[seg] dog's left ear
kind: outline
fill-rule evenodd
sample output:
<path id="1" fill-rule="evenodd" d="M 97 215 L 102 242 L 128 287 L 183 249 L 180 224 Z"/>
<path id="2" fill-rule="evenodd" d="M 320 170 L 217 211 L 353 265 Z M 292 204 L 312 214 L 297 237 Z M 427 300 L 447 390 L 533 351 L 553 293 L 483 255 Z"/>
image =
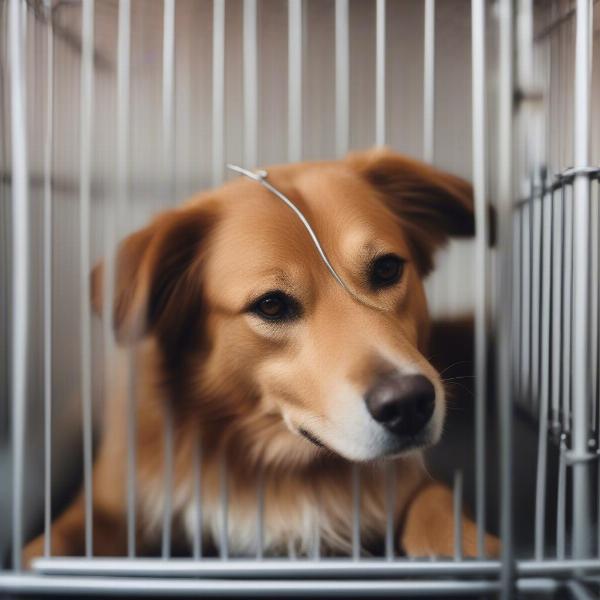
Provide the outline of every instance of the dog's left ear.
<path id="1" fill-rule="evenodd" d="M 155 217 L 149 225 L 127 237 L 119 246 L 114 265 L 115 274 L 112 319 L 116 340 L 122 344 L 135 343 L 148 334 L 154 334 L 166 343 L 177 339 L 181 332 L 189 331 L 189 318 L 191 313 L 198 314 L 200 306 L 202 249 L 211 228 L 216 219 L 216 212 L 213 207 L 195 206 L 165 212 Z M 102 314 L 104 269 L 102 262 L 93 269 L 91 276 L 92 303 L 97 313 Z"/>
<path id="2" fill-rule="evenodd" d="M 432 270 L 435 250 L 446 243 L 449 237 L 465 237 L 474 235 L 475 230 L 472 186 L 462 179 L 421 162 L 393 152 L 385 147 L 348 155 L 346 161 L 380 193 L 382 198 L 398 217 L 407 233 L 417 267 L 424 277 Z"/>

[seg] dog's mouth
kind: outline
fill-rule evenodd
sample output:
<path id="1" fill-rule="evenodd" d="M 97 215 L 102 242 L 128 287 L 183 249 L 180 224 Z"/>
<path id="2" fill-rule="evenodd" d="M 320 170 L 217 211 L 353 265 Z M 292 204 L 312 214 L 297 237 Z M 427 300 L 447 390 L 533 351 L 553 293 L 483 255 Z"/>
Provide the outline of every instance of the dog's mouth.
<path id="1" fill-rule="evenodd" d="M 306 430 L 302 428 L 299 428 L 298 431 L 302 436 L 316 446 L 320 448 L 325 448 L 326 446 L 315 436 Z"/>
<path id="2" fill-rule="evenodd" d="M 422 434 L 419 434 L 400 439 L 394 444 L 392 448 L 386 451 L 382 454 L 382 458 L 394 458 L 412 452 L 421 450 L 430 446 L 430 440 L 428 435 Z"/>
<path id="3" fill-rule="evenodd" d="M 402 438 L 397 438 L 386 447 L 382 448 L 380 453 L 376 456 L 372 456 L 371 459 L 395 459 L 407 454 L 421 450 L 430 446 L 431 441 L 428 435 L 420 432 L 419 434 Z M 338 453 L 328 446 L 318 437 L 306 429 L 299 427 L 296 431 L 308 441 L 317 448 L 330 454 L 338 455 Z"/>

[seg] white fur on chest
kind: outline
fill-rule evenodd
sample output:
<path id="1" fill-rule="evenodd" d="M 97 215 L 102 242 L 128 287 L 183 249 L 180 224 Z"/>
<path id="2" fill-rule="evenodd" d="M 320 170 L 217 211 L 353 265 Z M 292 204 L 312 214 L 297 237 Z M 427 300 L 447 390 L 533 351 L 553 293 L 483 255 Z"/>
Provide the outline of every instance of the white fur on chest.
<path id="1" fill-rule="evenodd" d="M 236 498 L 235 492 L 228 492 L 226 504 L 222 496 L 209 489 L 199 499 L 194 495 L 192 482 L 185 482 L 174 490 L 171 500 L 173 517 L 181 523 L 186 540 L 191 547 L 201 520 L 200 532 L 204 544 L 209 543 L 219 550 L 226 544 L 229 556 L 256 556 L 261 542 L 263 553 L 268 556 L 311 556 L 321 548 L 349 554 L 352 548 L 352 495 L 349 488 L 347 494 L 338 494 L 329 498 L 326 504 L 315 500 L 315 495 L 308 490 L 306 494 L 298 493 L 287 496 L 283 502 L 271 497 L 263 504 L 262 521 L 258 491 Z M 158 540 L 163 522 L 166 496 L 160 479 L 146 485 L 142 495 L 142 517 L 145 532 L 150 540 Z M 375 498 L 362 497 L 360 512 L 361 536 L 369 538 L 375 534 L 383 536 L 385 528 L 385 507 Z M 262 536 L 259 530 L 262 522 Z"/>

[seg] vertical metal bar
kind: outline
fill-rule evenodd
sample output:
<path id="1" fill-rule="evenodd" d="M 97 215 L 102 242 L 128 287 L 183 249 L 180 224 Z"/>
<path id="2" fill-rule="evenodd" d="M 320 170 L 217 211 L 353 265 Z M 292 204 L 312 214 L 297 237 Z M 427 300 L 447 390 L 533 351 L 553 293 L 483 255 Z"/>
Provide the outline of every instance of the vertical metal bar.
<path id="1" fill-rule="evenodd" d="M 523 213 L 523 206 L 517 206 L 514 211 L 513 222 L 513 236 L 514 244 L 512 261 L 513 271 L 513 356 L 512 370 L 514 380 L 513 383 L 513 391 L 515 401 L 519 401 L 522 395 L 522 379 L 521 374 L 522 362 L 521 339 L 520 335 L 521 329 L 523 307 L 522 304 L 522 258 L 523 254 L 522 245 Z"/>
<path id="2" fill-rule="evenodd" d="M 463 557 L 463 534 L 462 511 L 463 499 L 462 501 L 463 489 L 462 471 L 458 470 L 454 473 L 453 496 L 454 528 L 454 561 L 460 561 Z"/>
<path id="3" fill-rule="evenodd" d="M 473 162 L 473 180 L 476 228 L 475 249 L 476 293 L 475 304 L 475 396 L 476 400 L 475 411 L 475 512 L 477 528 L 477 555 L 483 558 L 484 550 L 485 524 L 485 476 L 487 369 L 487 334 L 488 272 L 489 261 L 488 256 L 487 180 L 486 163 L 487 158 L 486 135 L 486 61 L 485 0 L 471 0 L 472 94 L 473 118 L 472 126 Z"/>
<path id="4" fill-rule="evenodd" d="M 47 43 L 46 49 L 47 58 L 46 128 L 44 150 L 44 259 L 43 269 L 44 275 L 44 472 L 44 556 L 51 556 L 51 545 L 52 457 L 52 314 L 52 251 L 53 247 L 52 226 L 52 179 L 53 145 L 54 89 L 54 51 L 53 26 L 52 19 L 49 19 L 46 27 Z M 49 1 L 45 7 L 50 10 Z"/>
<path id="5" fill-rule="evenodd" d="M 173 413 L 171 405 L 168 405 L 163 408 L 164 421 L 163 459 L 164 499 L 162 533 L 162 545 L 161 554 L 163 559 L 170 559 L 171 549 L 172 525 L 173 478 Z"/>
<path id="6" fill-rule="evenodd" d="M 226 453 L 224 449 L 221 457 L 220 468 L 220 514 L 221 518 L 220 527 L 220 544 L 219 551 L 221 559 L 225 560 L 229 559 L 228 531 L 228 489 L 229 485 L 228 478 L 228 470 Z"/>
<path id="7" fill-rule="evenodd" d="M 532 188 L 530 204 L 531 230 L 531 235 L 530 239 L 532 244 L 530 256 L 531 264 L 531 335 L 530 340 L 531 344 L 530 381 L 531 405 L 532 409 L 536 409 L 539 404 L 539 375 L 540 353 L 540 294 L 541 272 L 541 207 L 542 199 L 538 198 L 534 183 L 534 178 L 532 178 Z"/>
<path id="8" fill-rule="evenodd" d="M 134 351 L 127 352 L 127 368 L 128 374 L 127 397 L 127 412 L 126 416 L 127 428 L 127 467 L 126 471 L 127 475 L 126 487 L 127 491 L 127 539 L 128 557 L 133 558 L 136 554 L 136 527 L 137 523 L 136 512 L 137 490 L 137 404 L 136 400 L 137 372 L 136 355 Z"/>
<path id="9" fill-rule="evenodd" d="M 202 533 L 203 525 L 202 502 L 202 445 L 200 437 L 200 433 L 198 433 L 193 454 L 192 466 L 193 470 L 194 501 L 195 513 L 195 524 L 193 534 L 193 557 L 197 560 L 202 557 Z"/>
<path id="10" fill-rule="evenodd" d="M 590 200 L 591 204 L 590 233 L 591 238 L 590 263 L 591 286 L 590 327 L 590 363 L 588 367 L 592 375 L 591 390 L 591 419 L 592 429 L 595 434 L 598 430 L 598 404 L 596 400 L 598 395 L 598 372 L 596 368 L 599 354 L 599 330 L 600 326 L 599 319 L 599 294 L 600 290 L 598 285 L 600 269 L 600 208 L 599 199 L 592 191 Z M 593 181 L 589 185 L 594 186 Z M 599 188 L 596 183 L 595 188 Z"/>
<path id="11" fill-rule="evenodd" d="M 314 528 L 313 539 L 313 559 L 319 561 L 321 556 L 321 544 L 320 523 L 321 519 L 320 510 L 320 505 L 318 500 L 315 505 L 315 519 L 313 524 Z"/>
<path id="12" fill-rule="evenodd" d="M 560 424 L 561 378 L 562 352 L 562 337 L 561 316 L 563 311 L 562 302 L 563 279 L 564 275 L 563 229 L 564 225 L 563 212 L 563 190 L 557 190 L 553 192 L 552 229 L 553 246 L 552 251 L 552 263 L 553 267 L 552 282 L 552 383 L 552 425 L 553 431 L 558 432 Z"/>
<path id="13" fill-rule="evenodd" d="M 591 549 L 591 511 L 589 493 L 591 468 L 585 458 L 588 454 L 590 385 L 589 359 L 590 261 L 590 194 L 588 174 L 576 173 L 574 183 L 573 223 L 575 232 L 573 254 L 573 293 L 574 312 L 573 329 L 573 383 L 572 416 L 573 420 L 572 449 L 575 459 L 573 466 L 573 558 L 583 558 L 589 556 Z M 589 158 L 591 93 L 591 0 L 578 0 L 576 6 L 576 37 L 574 115 L 574 142 L 575 168 L 583 169 L 588 166 Z"/>
<path id="14" fill-rule="evenodd" d="M 360 472 L 358 464 L 354 463 L 352 465 L 352 496 L 353 500 L 352 529 L 352 555 L 354 560 L 359 560 L 360 556 L 361 537 L 360 533 L 361 523 L 361 500 L 360 477 Z"/>
<path id="15" fill-rule="evenodd" d="M 219 186 L 223 180 L 224 152 L 224 93 L 225 43 L 225 0 L 213 0 L 213 47 L 212 70 L 212 186 Z"/>
<path id="16" fill-rule="evenodd" d="M 118 10 L 117 85 L 117 166 L 117 208 L 112 221 L 107 228 L 106 250 L 107 254 L 105 286 L 106 293 L 104 301 L 106 312 L 104 316 L 105 334 L 104 338 L 109 357 L 113 350 L 112 319 L 114 291 L 114 248 L 116 231 L 125 219 L 129 188 L 129 134 L 130 112 L 130 43 L 131 33 L 130 28 L 131 11 L 130 0 L 124 0 L 119 3 Z M 127 404 L 126 409 L 127 443 L 127 462 L 125 487 L 127 491 L 127 551 L 130 558 L 135 556 L 136 552 L 136 417 L 135 391 L 136 381 L 134 351 L 129 351 L 127 358 Z M 108 368 L 108 359 L 105 366 Z"/>
<path id="17" fill-rule="evenodd" d="M 572 363 L 572 333 L 571 329 L 573 309 L 572 305 L 573 287 L 573 215 L 572 190 L 569 184 L 565 183 L 562 189 L 563 217 L 564 221 L 563 250 L 564 256 L 563 260 L 564 270 L 562 330 L 563 346 L 562 383 L 562 430 L 568 433 L 571 429 L 571 401 Z"/>
<path id="18" fill-rule="evenodd" d="M 424 100 L 423 109 L 424 125 L 423 154 L 425 162 L 433 162 L 435 153 L 435 140 L 434 136 L 435 122 L 435 0 L 425 0 L 424 19 Z"/>
<path id="19" fill-rule="evenodd" d="M 257 134 L 258 116 L 257 101 L 258 91 L 257 46 L 257 0 L 245 0 L 243 7 L 243 29 L 243 41 L 244 51 L 243 55 L 244 67 L 243 71 L 244 81 L 244 163 L 247 169 L 255 169 L 258 163 L 258 153 Z"/>
<path id="20" fill-rule="evenodd" d="M 297 556 L 296 551 L 295 540 L 291 536 L 288 540 L 288 558 L 291 560 L 296 560 Z"/>
<path id="21" fill-rule="evenodd" d="M 85 500 L 85 557 L 93 556 L 93 490 L 92 474 L 93 434 L 92 410 L 91 368 L 90 260 L 90 229 L 92 134 L 93 112 L 93 90 L 94 76 L 93 67 L 94 39 L 94 0 L 83 0 L 82 9 L 81 107 L 80 140 L 80 278 L 81 356 L 81 389 L 83 409 L 84 492 Z"/>
<path id="22" fill-rule="evenodd" d="M 163 164 L 165 165 L 166 195 L 170 203 L 174 202 L 175 180 L 175 124 L 174 105 L 175 83 L 175 0 L 163 0 L 163 42 L 162 87 L 162 138 Z M 170 558 L 172 535 L 173 492 L 174 480 L 173 472 L 174 452 L 174 421 L 173 408 L 169 402 L 163 407 L 164 419 L 164 452 L 163 456 L 164 480 L 164 498 L 162 544 L 162 559 Z"/>
<path id="23" fill-rule="evenodd" d="M 396 472 L 394 462 L 390 460 L 387 462 L 385 470 L 386 498 L 386 523 L 385 546 L 385 552 L 386 560 L 390 561 L 394 559 L 395 531 L 396 497 Z"/>
<path id="24" fill-rule="evenodd" d="M 596 303 L 594 307 L 596 323 L 596 359 L 592 366 L 592 373 L 595 373 L 595 389 L 594 396 L 592 400 L 596 408 L 596 426 L 597 430 L 596 441 L 596 451 L 600 454 L 600 333 L 598 330 L 600 318 L 600 176 L 597 175 L 595 200 L 596 212 L 594 225 L 596 240 L 596 268 L 595 273 Z M 598 486 L 596 491 L 597 499 L 597 555 L 600 556 L 600 459 L 597 468 L 597 478 Z"/>
<path id="25" fill-rule="evenodd" d="M 336 156 L 341 157 L 349 150 L 349 118 L 350 113 L 349 100 L 349 9 L 348 0 L 336 0 L 335 9 L 335 66 L 336 88 Z"/>
<path id="26" fill-rule="evenodd" d="M 175 158 L 175 133 L 174 110 L 175 70 L 175 0 L 164 0 L 163 9 L 163 47 L 162 80 L 162 114 L 163 120 L 162 139 L 164 162 L 166 171 L 168 191 L 171 195 L 174 190 Z M 171 203 L 175 198 L 169 197 Z"/>
<path id="27" fill-rule="evenodd" d="M 258 509 L 257 514 L 257 559 L 262 560 L 264 556 L 264 527 L 265 505 L 265 475 L 264 470 L 261 469 L 259 473 L 257 495 L 257 505 Z"/>
<path id="28" fill-rule="evenodd" d="M 566 456 L 567 449 L 566 446 L 566 434 L 561 434 L 559 462 L 557 501 L 557 513 L 556 538 L 557 558 L 561 560 L 565 559 L 566 555 L 566 493 L 567 479 Z"/>
<path id="29" fill-rule="evenodd" d="M 596 314 L 595 320 L 596 324 L 595 334 L 596 354 L 596 359 L 592 366 L 592 373 L 595 373 L 594 390 L 594 396 L 593 400 L 596 407 L 596 419 L 595 419 L 597 435 L 597 451 L 600 452 L 600 175 L 596 176 L 595 193 L 595 220 L 593 224 L 596 242 L 596 258 L 595 279 L 596 301 L 593 309 Z M 600 486 L 600 477 L 598 480 Z M 600 551 L 600 542 L 599 544 L 599 553 Z M 598 513 L 600 516 L 600 509 Z"/>
<path id="30" fill-rule="evenodd" d="M 532 0 L 519 0 L 518 5 L 517 34 L 518 51 L 517 52 L 517 80 L 519 88 L 525 91 L 532 83 L 533 55 L 533 11 Z"/>
<path id="31" fill-rule="evenodd" d="M 8 33 L 11 94 L 11 127 L 12 191 L 12 313 L 11 358 L 12 438 L 12 562 L 15 570 L 20 572 L 23 541 L 23 502 L 25 435 L 27 393 L 27 372 L 28 358 L 27 345 L 29 325 L 28 320 L 29 296 L 29 212 L 27 150 L 24 48 L 22 41 L 22 26 L 19 0 L 10 0 Z"/>
<path id="32" fill-rule="evenodd" d="M 548 417 L 550 397 L 550 334 L 551 302 L 552 246 L 552 202 L 553 198 L 551 192 L 541 198 L 543 233 L 542 263 L 541 267 L 542 275 L 541 340 L 541 363 L 540 376 L 541 380 L 539 408 L 538 453 L 537 459 L 536 492 L 535 541 L 535 557 L 539 560 L 543 560 L 544 550 L 544 535 L 546 508 L 546 486 L 548 423 Z"/>
<path id="33" fill-rule="evenodd" d="M 514 575 L 512 535 L 512 424 L 511 339 L 512 294 L 511 289 L 511 252 L 512 244 L 511 225 L 513 205 L 512 170 L 513 59 L 513 11 L 512 0 L 501 0 L 498 6 L 499 36 L 498 110 L 498 177 L 497 181 L 499 248 L 499 279 L 497 288 L 498 325 L 497 329 L 498 343 L 497 361 L 500 468 L 500 532 L 502 544 L 501 558 L 502 562 L 500 578 L 502 599 L 508 600 L 513 597 Z"/>
<path id="34" fill-rule="evenodd" d="M 386 136 L 386 104 L 385 100 L 386 78 L 386 64 L 385 57 L 386 33 L 385 28 L 386 0 L 377 0 L 376 7 L 376 112 L 375 116 L 376 122 L 376 145 L 381 146 L 385 144 Z"/>
<path id="35" fill-rule="evenodd" d="M 288 0 L 288 158 L 290 162 L 296 162 L 302 159 L 302 71 L 303 67 L 302 52 L 302 27 L 303 23 L 302 14 L 302 0 Z"/>
<path id="36" fill-rule="evenodd" d="M 529 402 L 531 398 L 531 351 L 531 284 L 532 280 L 531 273 L 531 251 L 532 247 L 531 238 L 531 225 L 532 217 L 531 204 L 529 201 L 522 206 L 521 238 L 520 247 L 522 251 L 521 268 L 521 280 L 520 285 L 522 293 L 521 328 L 520 336 L 521 338 L 521 386 L 520 390 L 521 394 L 520 400 L 524 402 Z"/>
<path id="37" fill-rule="evenodd" d="M 596 241 L 596 264 L 595 275 L 596 279 L 594 284 L 596 291 L 596 301 L 593 309 L 596 314 L 595 320 L 596 324 L 596 357 L 591 370 L 595 377 L 595 388 L 592 400 L 596 409 L 596 415 L 595 419 L 596 429 L 596 452 L 600 454 L 600 331 L 598 331 L 600 318 L 600 177 L 597 176 L 595 187 L 595 219 L 593 223 Z M 597 469 L 597 486 L 596 493 L 597 501 L 596 514 L 600 516 L 600 461 L 599 459 Z M 597 520 L 597 537 L 596 542 L 597 554 L 600 558 L 600 517 Z"/>

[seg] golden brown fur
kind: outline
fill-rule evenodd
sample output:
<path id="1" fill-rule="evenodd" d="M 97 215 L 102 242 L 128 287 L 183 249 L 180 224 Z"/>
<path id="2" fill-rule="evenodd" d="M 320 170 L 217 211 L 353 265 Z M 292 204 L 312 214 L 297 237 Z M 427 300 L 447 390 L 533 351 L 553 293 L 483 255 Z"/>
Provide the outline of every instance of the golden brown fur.
<path id="1" fill-rule="evenodd" d="M 310 552 L 318 526 L 324 553 L 346 552 L 350 546 L 352 507 L 351 464 L 357 463 L 361 479 L 361 533 L 365 550 L 381 542 L 385 525 L 385 468 L 393 468 L 398 549 L 412 556 L 451 554 L 453 530 L 451 494 L 427 477 L 419 447 L 400 454 L 369 419 L 361 397 L 379 376 L 393 368 L 425 375 L 435 385 L 436 403 L 427 443 L 438 440 L 444 419 L 444 391 L 438 374 L 425 358 L 429 333 L 429 321 L 422 279 L 432 268 L 434 251 L 452 235 L 469 235 L 473 230 L 471 189 L 463 180 L 382 149 L 350 156 L 342 161 L 270 167 L 269 179 L 303 209 L 337 270 L 375 309 L 353 299 L 327 272 L 302 226 L 290 210 L 256 182 L 241 178 L 190 200 L 180 208 L 157 216 L 151 224 L 123 241 L 117 259 L 113 323 L 120 348 L 111 367 L 114 379 L 107 403 L 104 432 L 94 469 L 94 553 L 101 555 L 125 554 L 127 361 L 136 362 L 138 552 L 151 552 L 159 540 L 163 506 L 164 417 L 168 409 L 173 414 L 175 448 L 173 497 L 177 540 L 187 540 L 196 526 L 193 499 L 194 456 L 200 439 L 204 545 L 218 546 L 223 462 L 227 467 L 229 543 L 232 554 L 252 554 L 256 548 L 257 481 L 263 478 L 265 493 L 265 540 L 267 552 Z M 294 295 L 303 306 L 302 318 L 290 325 L 273 326 L 248 313 L 248 304 L 274 287 Z M 78 555 L 84 550 L 83 503 L 80 496 L 52 526 L 52 553 Z M 407 260 L 401 281 L 392 288 L 373 292 L 364 287 L 363 265 L 379 252 L 394 252 Z M 464 553 L 475 554 L 474 524 L 465 516 Z M 97 268 L 93 276 L 94 306 L 101 311 L 102 271 Z M 42 553 L 41 537 L 25 548 L 26 560 Z M 298 433 L 305 428 L 330 450 L 320 449 Z M 497 552 L 497 542 L 488 536 L 488 552 Z M 393 460 L 379 460 L 387 454 L 398 454 Z"/>

